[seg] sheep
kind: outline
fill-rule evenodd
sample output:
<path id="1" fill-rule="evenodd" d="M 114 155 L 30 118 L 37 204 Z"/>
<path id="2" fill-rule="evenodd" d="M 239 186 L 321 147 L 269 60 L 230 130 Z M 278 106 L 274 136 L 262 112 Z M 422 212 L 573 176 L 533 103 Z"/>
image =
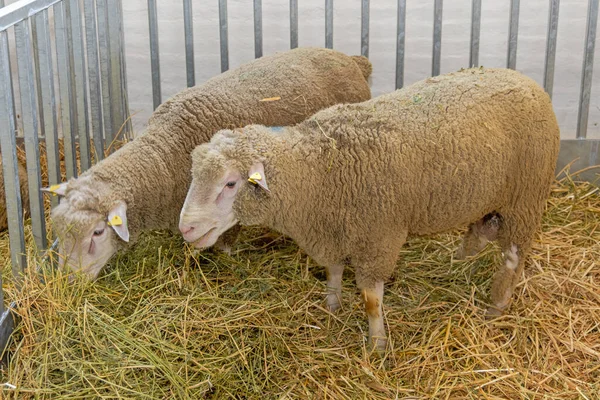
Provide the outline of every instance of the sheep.
<path id="1" fill-rule="evenodd" d="M 235 224 L 266 226 L 291 238 L 327 272 L 327 307 L 333 312 L 340 307 L 342 273 L 346 264 L 354 266 L 356 282 L 364 302 L 369 324 L 369 341 L 378 350 L 385 349 L 387 340 L 382 311 L 384 283 L 393 272 L 402 246 L 408 235 L 428 235 L 471 224 L 462 254 L 469 255 L 479 249 L 479 240 L 497 240 L 504 253 L 504 263 L 493 278 L 489 316 L 499 315 L 507 308 L 540 220 L 553 179 L 559 146 L 559 130 L 549 97 L 534 81 L 511 69 L 469 69 L 424 80 L 405 88 L 359 104 L 333 106 L 292 127 L 286 127 L 279 134 L 259 124 L 235 130 L 222 130 L 192 152 L 192 182 L 180 215 L 180 229 L 185 240 L 200 248 L 211 246 L 222 232 Z"/>
<path id="2" fill-rule="evenodd" d="M 215 77 L 201 85 L 184 90 L 161 105 L 150 118 L 146 132 L 91 168 L 79 177 L 47 190 L 62 197 L 60 204 L 50 213 L 53 227 L 59 239 L 59 265 L 68 264 L 71 269 L 95 279 L 103 267 L 118 250 L 134 243 L 142 231 L 164 229 L 177 230 L 179 214 L 190 182 L 191 152 L 196 145 L 207 141 L 219 129 L 240 127 L 249 124 L 287 125 L 299 122 L 321 109 L 339 103 L 361 102 L 371 97 L 367 79 L 371 73 L 371 63 L 363 56 L 349 56 L 333 50 L 313 48 L 299 48 L 258 59 Z"/>

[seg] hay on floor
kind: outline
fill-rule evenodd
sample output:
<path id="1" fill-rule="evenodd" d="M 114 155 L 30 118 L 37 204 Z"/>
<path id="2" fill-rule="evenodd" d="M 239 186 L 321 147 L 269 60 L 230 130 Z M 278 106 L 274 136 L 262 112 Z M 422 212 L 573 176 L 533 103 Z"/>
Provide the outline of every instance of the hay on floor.
<path id="1" fill-rule="evenodd" d="M 261 229 L 246 229 L 232 257 L 215 251 L 196 254 L 177 237 L 158 232 L 146 235 L 133 249 L 116 257 L 101 278 L 93 284 L 78 280 L 70 285 L 63 274 L 45 269 L 45 286 L 34 276 L 27 276 L 21 293 L 11 283 L 6 233 L 0 237 L 0 252 L 5 256 L 4 273 L 5 299 L 18 301 L 19 321 L 8 350 L 10 364 L 2 370 L 2 381 L 15 386 L 1 389 L 2 398 L 49 399 L 125 398 L 129 399 L 216 398 L 429 399 L 600 399 L 600 200 L 598 187 L 566 178 L 555 184 L 530 262 L 507 315 L 490 323 L 482 317 L 492 274 L 501 257 L 497 248 L 490 244 L 479 256 L 461 262 L 451 259 L 460 239 L 460 232 L 408 240 L 393 280 L 385 285 L 384 308 L 392 348 L 382 357 L 369 353 L 365 345 L 367 321 L 349 269 L 344 278 L 343 309 L 335 315 L 324 310 L 325 273 L 290 240 Z M 30 265 L 36 265 L 34 254 L 28 254 Z"/>

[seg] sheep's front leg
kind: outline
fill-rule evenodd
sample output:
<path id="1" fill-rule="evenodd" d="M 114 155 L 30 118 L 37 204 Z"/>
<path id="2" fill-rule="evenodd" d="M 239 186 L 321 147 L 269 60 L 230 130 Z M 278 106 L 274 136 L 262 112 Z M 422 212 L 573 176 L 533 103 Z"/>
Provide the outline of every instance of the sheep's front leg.
<path id="1" fill-rule="evenodd" d="M 328 309 L 333 312 L 337 310 L 341 307 L 341 299 L 342 277 L 345 265 L 341 264 L 330 267 L 326 267 L 327 277 L 327 296 L 326 300 Z"/>
<path id="2" fill-rule="evenodd" d="M 384 282 L 381 280 L 375 282 L 374 287 L 367 287 L 362 289 L 361 293 L 365 306 L 366 313 L 368 317 L 369 327 L 369 341 L 377 351 L 384 351 L 387 345 L 387 336 L 384 324 L 382 306 L 383 300 Z"/>

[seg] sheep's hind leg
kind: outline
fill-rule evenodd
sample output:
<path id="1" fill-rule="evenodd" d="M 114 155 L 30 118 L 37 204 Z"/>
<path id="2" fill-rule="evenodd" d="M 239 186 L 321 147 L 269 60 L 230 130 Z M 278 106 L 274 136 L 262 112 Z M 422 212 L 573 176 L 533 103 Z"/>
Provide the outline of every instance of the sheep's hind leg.
<path id="1" fill-rule="evenodd" d="M 491 291 L 490 295 L 491 305 L 487 311 L 487 317 L 493 317 L 501 315 L 508 307 L 511 301 L 514 290 L 522 276 L 527 256 L 529 252 L 536 228 L 539 224 L 541 217 L 541 211 L 539 215 L 531 213 L 523 215 L 508 212 L 502 213 L 503 219 L 503 223 L 500 230 L 498 239 L 503 252 L 504 263 L 496 273 L 492 281 Z"/>
<path id="2" fill-rule="evenodd" d="M 500 316 L 510 303 L 512 296 L 514 287 L 518 282 L 519 277 L 523 271 L 524 261 L 519 255 L 519 249 L 517 245 L 511 244 L 510 248 L 506 249 L 503 253 L 504 257 L 504 264 L 495 275 L 492 282 L 491 293 L 491 305 L 488 309 L 486 315 L 490 317 Z"/>
<path id="3" fill-rule="evenodd" d="M 501 225 L 501 217 L 497 214 L 493 213 L 487 215 L 475 223 L 471 224 L 464 236 L 461 244 L 455 255 L 455 259 L 462 260 L 468 257 L 478 254 L 488 243 L 497 239 L 499 230 Z"/>
<path id="4" fill-rule="evenodd" d="M 341 307 L 341 300 L 342 278 L 343 273 L 344 269 L 344 264 L 340 264 L 329 267 L 326 267 L 327 277 L 327 294 L 326 301 L 328 310 L 333 312 L 337 310 Z"/>

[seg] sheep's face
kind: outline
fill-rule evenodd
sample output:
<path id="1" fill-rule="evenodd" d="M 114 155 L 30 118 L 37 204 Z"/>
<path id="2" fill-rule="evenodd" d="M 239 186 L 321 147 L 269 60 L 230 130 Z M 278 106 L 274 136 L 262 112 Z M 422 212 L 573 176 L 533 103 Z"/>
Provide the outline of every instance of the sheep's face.
<path id="1" fill-rule="evenodd" d="M 91 280 L 96 279 L 103 267 L 108 261 L 117 251 L 117 238 L 114 232 L 108 225 L 107 221 L 99 214 L 93 212 L 89 212 L 84 216 L 80 214 L 77 223 L 70 223 L 70 228 L 62 229 L 55 229 L 59 234 L 59 244 L 58 248 L 59 262 L 61 267 L 66 267 L 73 271 L 77 271 L 87 275 Z"/>
<path id="2" fill-rule="evenodd" d="M 214 245 L 219 236 L 237 223 L 233 208 L 235 198 L 243 182 L 241 173 L 234 168 L 224 168 L 215 173 L 214 169 L 212 175 L 216 175 L 216 179 L 207 180 L 193 178 L 183 207 L 181 211 L 179 227 L 185 240 L 193 244 L 198 248 L 205 248 Z"/>
<path id="3" fill-rule="evenodd" d="M 52 220 L 54 231 L 59 239 L 58 250 L 59 265 L 72 271 L 84 274 L 90 279 L 96 279 L 103 267 L 118 250 L 118 242 L 122 240 L 129 241 L 129 233 L 127 228 L 126 207 L 124 202 L 119 201 L 107 212 L 100 212 L 96 197 L 84 191 L 75 190 L 66 192 L 60 203 L 52 212 Z"/>
<path id="4" fill-rule="evenodd" d="M 245 136 L 241 131 L 222 130 L 215 134 L 209 143 L 198 146 L 192 153 L 192 181 L 183 207 L 181 211 L 179 228 L 183 235 L 184 239 L 199 248 L 205 248 L 214 245 L 220 235 L 239 222 L 233 208 L 239 193 L 249 185 L 256 185 L 268 191 L 262 162 L 256 162 L 257 156 L 250 149 L 246 142 L 239 140 Z"/>

